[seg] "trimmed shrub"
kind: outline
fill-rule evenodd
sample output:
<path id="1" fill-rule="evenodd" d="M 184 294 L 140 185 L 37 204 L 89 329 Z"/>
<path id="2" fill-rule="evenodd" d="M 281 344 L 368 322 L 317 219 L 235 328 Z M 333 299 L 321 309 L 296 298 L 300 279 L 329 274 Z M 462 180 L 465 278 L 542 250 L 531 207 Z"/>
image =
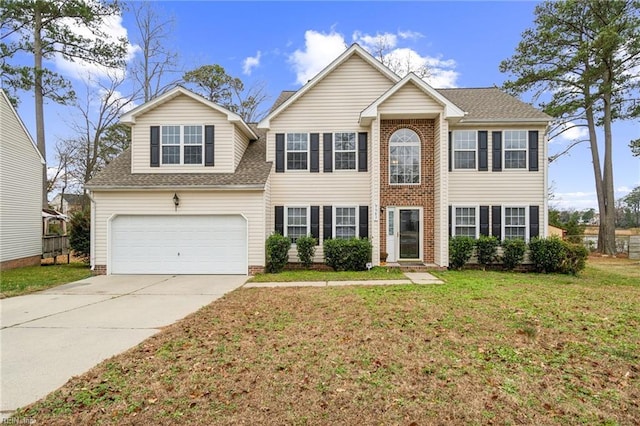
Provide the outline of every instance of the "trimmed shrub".
<path id="1" fill-rule="evenodd" d="M 588 249 L 581 244 L 575 244 L 567 242 L 563 242 L 565 246 L 565 257 L 560 268 L 560 272 L 567 274 L 576 275 L 585 268 L 587 258 L 589 253 Z"/>
<path id="2" fill-rule="evenodd" d="M 291 246 L 291 240 L 287 237 L 283 236 L 278 233 L 274 233 L 267 238 L 266 243 L 266 271 L 272 273 L 278 273 L 283 270 L 288 261 L 288 252 Z"/>
<path id="3" fill-rule="evenodd" d="M 367 239 L 352 238 L 350 239 L 331 239 L 325 240 L 323 245 L 324 251 L 325 263 L 336 271 L 357 271 L 366 270 L 366 264 L 371 261 L 372 249 L 372 243 Z"/>
<path id="4" fill-rule="evenodd" d="M 449 241 L 449 268 L 459 270 L 468 262 L 472 255 L 475 243 L 474 238 L 463 236 L 451 237 Z"/>
<path id="5" fill-rule="evenodd" d="M 513 270 L 522 263 L 526 250 L 526 244 L 524 240 L 518 239 L 511 239 L 507 240 L 504 240 L 501 245 L 502 245 L 503 251 L 502 261 L 504 269 L 509 270 Z"/>
<path id="6" fill-rule="evenodd" d="M 554 236 L 545 239 L 535 238 L 529 244 L 530 254 L 530 258 L 537 272 L 550 273 L 560 271 L 563 262 L 566 256 L 565 243 L 559 238 Z"/>
<path id="7" fill-rule="evenodd" d="M 296 241 L 297 250 L 298 254 L 298 258 L 305 268 L 309 268 L 313 262 L 313 258 L 315 254 L 315 249 L 317 242 L 315 238 L 309 235 L 297 238 Z"/>
<path id="8" fill-rule="evenodd" d="M 90 217 L 90 209 L 84 209 L 84 210 L 76 212 L 72 215 L 69 224 L 70 227 L 69 232 L 69 243 L 76 256 L 86 259 L 90 256 L 90 230 L 91 226 Z"/>
<path id="9" fill-rule="evenodd" d="M 475 245 L 478 262 L 485 269 L 487 265 L 488 265 L 496 261 L 498 257 L 497 254 L 497 249 L 500 243 L 496 237 L 492 236 L 481 236 L 475 241 Z"/>

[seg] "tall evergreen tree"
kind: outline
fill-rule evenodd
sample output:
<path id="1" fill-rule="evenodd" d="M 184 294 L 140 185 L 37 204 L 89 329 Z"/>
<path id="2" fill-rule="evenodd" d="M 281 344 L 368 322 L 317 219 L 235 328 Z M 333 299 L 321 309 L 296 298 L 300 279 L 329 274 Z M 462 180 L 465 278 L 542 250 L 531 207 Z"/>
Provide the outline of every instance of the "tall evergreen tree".
<path id="1" fill-rule="evenodd" d="M 505 88 L 515 94 L 533 91 L 535 99 L 546 112 L 557 119 L 556 126 L 560 133 L 571 126 L 587 127 L 600 217 L 598 252 L 615 254 L 615 204 L 612 149 L 613 144 L 612 125 L 614 121 L 640 117 L 640 77 L 637 71 L 640 66 L 640 2 L 636 0 L 571 0 L 558 2 L 546 1 L 535 8 L 535 27 L 524 32 L 513 56 L 500 64 L 500 71 L 510 73 L 516 78 L 505 83 Z M 604 138 L 604 158 L 602 162 L 598 140 L 597 128 L 602 130 Z"/>
<path id="2" fill-rule="evenodd" d="M 56 55 L 60 55 L 67 60 L 99 64 L 111 68 L 123 67 L 127 46 L 126 39 L 121 39 L 114 43 L 110 35 L 105 33 L 102 27 L 105 18 L 119 14 L 120 6 L 116 1 L 84 0 L 0 0 L 0 60 L 0 71 L 5 84 L 14 90 L 33 91 L 35 103 L 36 135 L 37 147 L 46 160 L 45 126 L 44 121 L 44 99 L 48 98 L 58 103 L 64 104 L 74 99 L 75 95 L 68 80 L 43 64 L 44 60 L 51 59 Z M 21 52 L 33 56 L 33 65 L 12 64 L 13 57 Z M 47 207 L 47 170 L 45 165 L 43 172 L 43 207 Z"/>

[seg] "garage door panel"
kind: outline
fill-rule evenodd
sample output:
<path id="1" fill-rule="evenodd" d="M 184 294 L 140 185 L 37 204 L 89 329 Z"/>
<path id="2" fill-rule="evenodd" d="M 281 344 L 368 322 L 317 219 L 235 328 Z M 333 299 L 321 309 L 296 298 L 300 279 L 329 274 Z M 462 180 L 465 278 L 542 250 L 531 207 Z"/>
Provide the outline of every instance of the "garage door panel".
<path id="1" fill-rule="evenodd" d="M 119 216 L 113 219 L 111 226 L 111 273 L 180 274 L 247 274 L 247 228 L 245 219 L 237 214 L 226 216 Z"/>

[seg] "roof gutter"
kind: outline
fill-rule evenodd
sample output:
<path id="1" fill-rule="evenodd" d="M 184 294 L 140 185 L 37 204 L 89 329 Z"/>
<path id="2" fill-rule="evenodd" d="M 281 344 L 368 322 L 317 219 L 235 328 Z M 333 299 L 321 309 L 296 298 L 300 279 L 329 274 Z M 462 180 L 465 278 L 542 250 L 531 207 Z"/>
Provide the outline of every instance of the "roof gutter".
<path id="1" fill-rule="evenodd" d="M 459 124 L 472 124 L 479 123 L 502 124 L 509 123 L 507 124 L 528 123 L 548 123 L 554 119 L 550 117 L 546 119 L 540 118 L 509 118 L 487 119 L 469 119 L 463 118 L 459 120 Z"/>
<path id="2" fill-rule="evenodd" d="M 133 191 L 140 190 L 163 191 L 172 191 L 177 189 L 190 191 L 209 190 L 234 191 L 246 191 L 265 190 L 265 184 L 253 184 L 249 185 L 210 185 L 194 186 L 172 185 L 162 186 L 152 185 L 154 186 L 146 185 L 125 186 L 109 185 L 102 186 L 98 185 L 84 186 L 92 191 Z"/>

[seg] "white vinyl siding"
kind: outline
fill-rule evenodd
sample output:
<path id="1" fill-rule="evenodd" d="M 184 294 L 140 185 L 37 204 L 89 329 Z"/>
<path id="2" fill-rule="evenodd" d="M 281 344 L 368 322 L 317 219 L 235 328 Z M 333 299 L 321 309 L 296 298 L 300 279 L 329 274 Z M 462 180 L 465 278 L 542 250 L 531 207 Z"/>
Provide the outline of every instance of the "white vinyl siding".
<path id="1" fill-rule="evenodd" d="M 234 124 L 229 123 L 225 115 L 195 100 L 183 95 L 179 95 L 137 117 L 136 122 L 132 127 L 132 141 L 131 145 L 132 165 L 132 173 L 226 173 L 233 172 L 235 164 L 234 157 Z M 168 126 L 170 125 L 215 125 L 215 167 L 206 167 L 201 164 L 194 165 L 176 164 L 163 164 L 159 167 L 150 167 L 150 126 Z"/>
<path id="2" fill-rule="evenodd" d="M 144 191 L 93 192 L 95 203 L 95 265 L 106 265 L 108 261 L 108 224 L 110 220 L 118 215 L 240 215 L 246 218 L 248 225 L 248 265 L 264 265 L 265 253 L 264 249 L 265 233 L 264 227 L 266 210 L 263 203 L 265 195 L 263 191 L 197 191 L 191 190 L 177 191 L 180 199 L 180 204 L 176 211 L 173 201 L 173 196 L 176 191 Z"/>
<path id="3" fill-rule="evenodd" d="M 249 144 L 249 138 L 235 126 L 233 130 L 234 146 L 234 171 L 239 164 Z"/>
<path id="4" fill-rule="evenodd" d="M 443 111 L 443 107 L 432 98 L 412 83 L 407 83 L 401 88 L 386 100 L 377 108 L 380 115 L 402 114 L 403 118 L 411 117 L 418 112 L 423 115 L 426 114 L 438 114 Z"/>
<path id="5" fill-rule="evenodd" d="M 4 94 L 0 93 L 0 201 L 0 261 L 5 261 L 41 255 L 42 249 L 42 168 L 41 158 L 13 109 L 6 100 Z"/>

